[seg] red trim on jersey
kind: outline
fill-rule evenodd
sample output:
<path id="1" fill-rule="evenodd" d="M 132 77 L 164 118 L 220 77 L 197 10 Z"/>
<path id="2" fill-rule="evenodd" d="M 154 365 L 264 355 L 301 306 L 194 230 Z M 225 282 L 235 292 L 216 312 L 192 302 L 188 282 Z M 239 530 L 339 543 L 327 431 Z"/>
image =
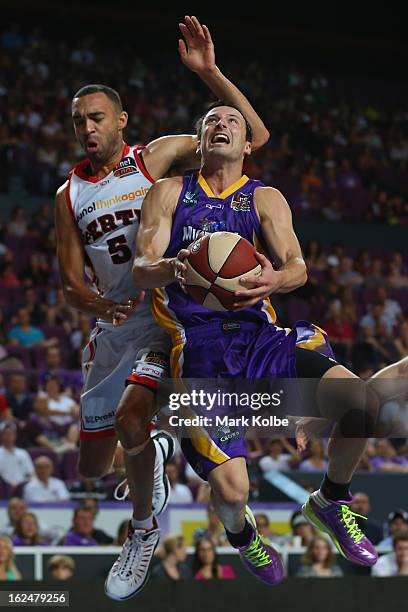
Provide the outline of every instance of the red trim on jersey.
<path id="1" fill-rule="evenodd" d="M 116 166 L 106 175 L 100 178 L 85 173 L 84 169 L 90 167 L 90 159 L 85 159 L 77 164 L 72 171 L 73 172 L 82 179 L 89 182 L 96 183 L 102 180 L 106 179 L 109 174 L 115 170 Z M 130 146 L 125 143 L 122 152 L 121 159 L 128 154 L 130 150 Z"/>
<path id="2" fill-rule="evenodd" d="M 137 374 L 133 373 L 126 378 L 126 384 L 139 384 L 148 388 L 151 390 L 156 391 L 159 385 L 159 382 L 145 376 L 141 376 Z"/>
<path id="3" fill-rule="evenodd" d="M 138 151 L 142 150 L 146 147 L 136 146 L 138 147 L 134 147 L 134 154 L 136 162 L 140 170 L 145 177 L 153 184 L 155 183 L 155 179 L 152 178 L 144 164 L 144 162 L 140 159 Z"/>
<path id="4" fill-rule="evenodd" d="M 71 213 L 74 220 L 76 222 L 75 216 L 70 196 L 70 186 L 71 182 L 72 170 L 69 174 L 68 184 L 65 190 L 65 197 L 66 201 Z"/>
<path id="5" fill-rule="evenodd" d="M 107 428 L 109 429 L 98 431 L 85 431 L 81 429 L 80 432 L 80 439 L 84 440 L 97 438 L 112 437 L 117 435 L 116 430 L 113 428 Z"/>
<path id="6" fill-rule="evenodd" d="M 97 346 L 96 338 L 103 330 L 104 329 L 97 327 L 97 332 L 95 336 L 92 340 L 90 339 L 88 343 L 86 348 L 89 348 L 90 352 L 90 356 L 88 361 L 87 370 L 89 367 L 89 363 L 93 360 Z"/>

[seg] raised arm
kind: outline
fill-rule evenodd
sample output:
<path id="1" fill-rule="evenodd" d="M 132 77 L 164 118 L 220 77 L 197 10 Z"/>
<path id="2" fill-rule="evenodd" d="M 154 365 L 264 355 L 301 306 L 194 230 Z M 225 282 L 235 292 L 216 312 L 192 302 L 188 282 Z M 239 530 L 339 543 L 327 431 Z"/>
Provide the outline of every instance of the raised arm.
<path id="1" fill-rule="evenodd" d="M 305 284 L 307 277 L 307 273 L 299 242 L 293 228 L 292 221 L 292 215 L 287 201 L 279 191 L 270 187 L 258 187 L 255 192 L 255 205 L 260 219 L 263 235 L 270 255 L 279 267 L 276 271 L 267 257 L 257 252 L 256 256 L 262 268 L 262 273 L 259 277 L 249 276 L 239 279 L 244 288 L 236 292 L 237 300 L 236 306 L 237 310 L 253 305 L 272 294 L 277 293 L 288 293 Z"/>
<path id="2" fill-rule="evenodd" d="M 136 287 L 143 288 L 153 288 L 165 286 L 173 282 L 176 278 L 177 268 L 180 263 L 176 257 L 170 258 L 163 257 L 169 245 L 172 225 L 172 219 L 182 187 L 182 181 L 180 177 L 161 179 L 151 188 L 143 201 L 140 224 L 137 236 L 136 247 L 136 254 L 133 266 L 133 280 Z"/>
<path id="3" fill-rule="evenodd" d="M 196 17 L 185 16 L 185 23 L 178 24 L 185 40 L 179 39 L 179 51 L 181 59 L 187 68 L 196 73 L 210 89 L 216 97 L 237 107 L 247 119 L 251 127 L 253 135 L 252 150 L 255 150 L 265 144 L 269 138 L 269 133 L 262 121 L 250 103 L 234 84 L 223 75 L 215 63 L 214 47 L 209 30 L 206 26 L 202 26 Z M 188 169 L 200 168 L 200 156 L 196 153 L 197 147 L 197 137 L 192 135 L 163 136 L 148 144 L 143 152 L 143 159 L 149 173 L 154 179 L 158 179 L 166 175 L 172 165 L 178 165 Z"/>
<path id="4" fill-rule="evenodd" d="M 267 142 L 269 138 L 269 132 L 261 119 L 245 96 L 220 70 L 215 63 L 215 55 L 214 46 L 209 29 L 206 25 L 202 25 L 195 16 L 185 16 L 185 23 L 180 23 L 179 26 L 184 38 L 179 40 L 179 52 L 183 62 L 191 71 L 196 72 L 201 79 L 211 90 L 217 98 L 238 107 L 249 123 L 253 132 L 252 149 L 256 150 Z"/>
<path id="5" fill-rule="evenodd" d="M 55 223 L 57 238 L 57 252 L 63 292 L 66 302 L 71 306 L 88 314 L 118 323 L 121 319 L 125 320 L 137 306 L 143 298 L 143 295 L 122 305 L 106 299 L 95 293 L 85 279 L 85 253 L 79 232 L 67 202 L 66 196 L 67 182 L 57 192 L 55 202 Z"/>

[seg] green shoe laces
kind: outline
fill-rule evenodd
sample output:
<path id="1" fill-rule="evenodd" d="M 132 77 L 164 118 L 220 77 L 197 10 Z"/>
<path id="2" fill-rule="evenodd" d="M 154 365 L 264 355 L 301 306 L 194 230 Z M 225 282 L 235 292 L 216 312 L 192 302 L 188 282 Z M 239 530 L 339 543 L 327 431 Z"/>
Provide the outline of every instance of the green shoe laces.
<path id="1" fill-rule="evenodd" d="M 258 567 L 264 566 L 270 564 L 271 560 L 265 549 L 262 546 L 262 542 L 261 538 L 258 533 L 250 546 L 246 550 L 242 552 L 242 555 L 252 564 Z"/>
<path id="2" fill-rule="evenodd" d="M 348 533 L 355 543 L 357 543 L 364 538 L 364 534 L 359 527 L 354 517 L 360 517 L 367 521 L 367 517 L 353 512 L 350 509 L 348 505 L 342 504 L 340 507 L 339 512 L 341 516 L 340 521 L 343 522 Z"/>

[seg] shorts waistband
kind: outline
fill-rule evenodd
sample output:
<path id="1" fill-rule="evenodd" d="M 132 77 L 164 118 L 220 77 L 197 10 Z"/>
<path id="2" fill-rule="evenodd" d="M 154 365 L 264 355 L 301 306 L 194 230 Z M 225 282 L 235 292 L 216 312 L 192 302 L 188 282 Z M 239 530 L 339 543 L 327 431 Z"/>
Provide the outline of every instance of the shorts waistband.
<path id="1" fill-rule="evenodd" d="M 262 322 L 259 323 L 239 321 L 235 320 L 223 320 L 195 326 L 185 329 L 187 337 L 194 337 L 198 335 L 202 336 L 209 336 L 218 335 L 221 333 L 224 335 L 228 335 L 240 332 L 246 332 L 257 331 L 266 325 L 268 325 Z"/>

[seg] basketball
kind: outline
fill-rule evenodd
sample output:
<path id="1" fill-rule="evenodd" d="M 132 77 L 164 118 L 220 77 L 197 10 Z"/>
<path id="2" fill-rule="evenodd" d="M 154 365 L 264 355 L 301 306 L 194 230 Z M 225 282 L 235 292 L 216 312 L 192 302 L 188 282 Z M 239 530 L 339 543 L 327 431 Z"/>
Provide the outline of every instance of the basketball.
<path id="1" fill-rule="evenodd" d="M 186 279 L 186 290 L 190 297 L 203 306 L 212 310 L 229 310 L 237 300 L 233 293 L 243 287 L 238 281 L 243 275 L 250 274 L 261 275 L 262 269 L 255 256 L 255 248 L 249 241 L 235 233 L 225 232 L 216 232 L 198 239 L 190 245 L 191 255 L 186 262 L 187 266 Z"/>

